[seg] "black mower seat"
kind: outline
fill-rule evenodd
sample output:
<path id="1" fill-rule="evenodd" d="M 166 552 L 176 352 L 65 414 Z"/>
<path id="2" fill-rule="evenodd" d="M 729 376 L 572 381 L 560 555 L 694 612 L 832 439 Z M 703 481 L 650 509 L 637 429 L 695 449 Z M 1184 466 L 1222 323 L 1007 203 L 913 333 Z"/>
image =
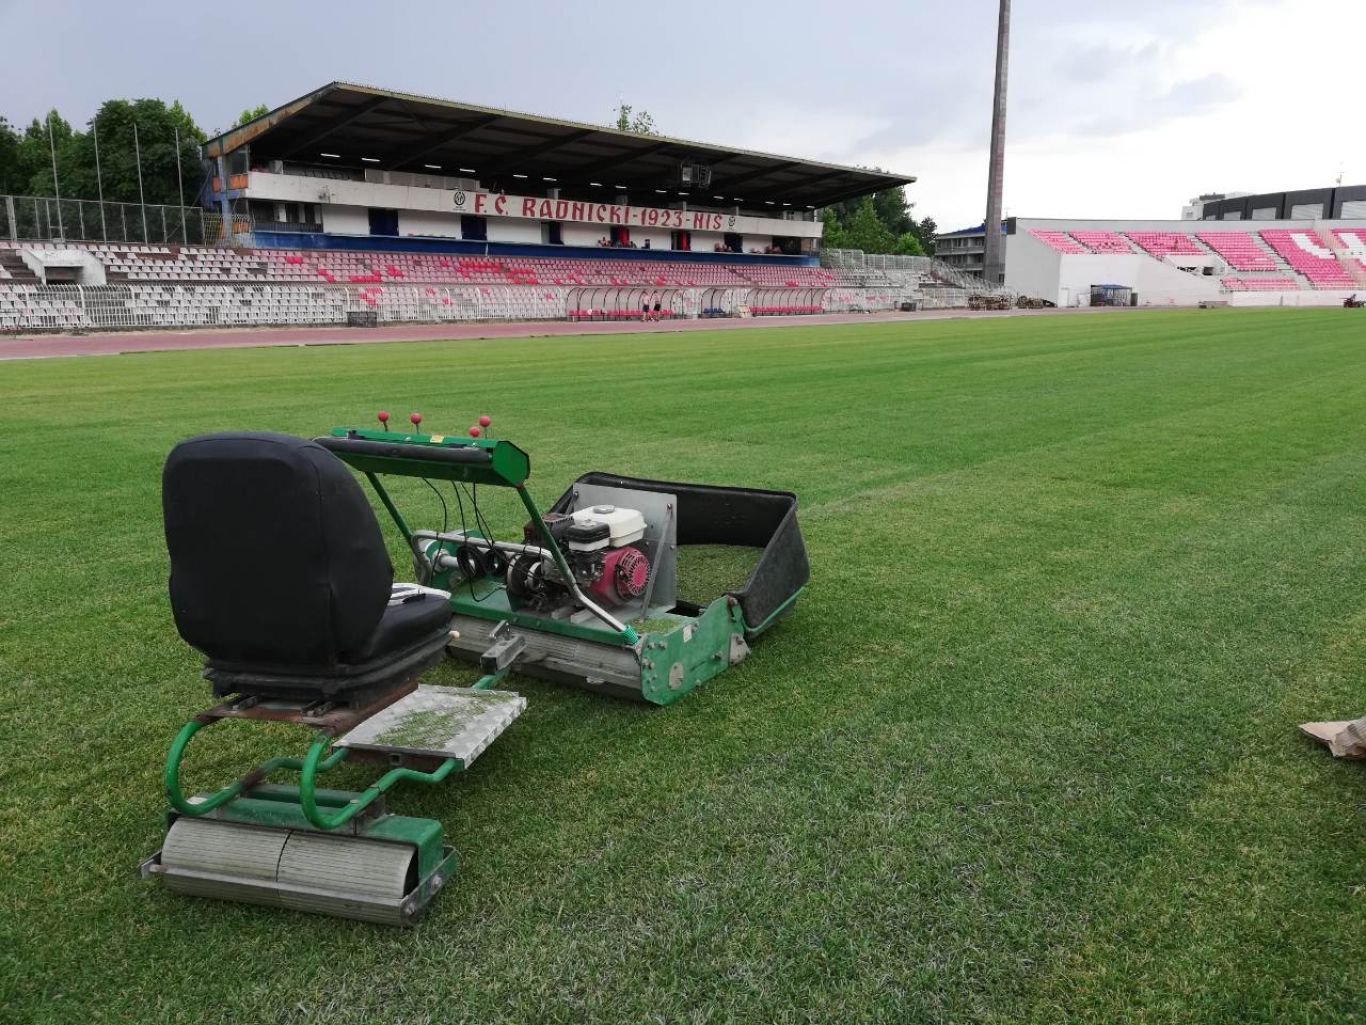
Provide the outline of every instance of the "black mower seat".
<path id="1" fill-rule="evenodd" d="M 236 693 L 289 700 L 321 699 L 360 703 L 410 681 L 439 659 L 449 636 L 450 605 L 438 595 L 420 594 L 390 605 L 394 576 L 378 523 L 357 481 L 335 456 L 311 440 L 266 433 L 225 433 L 196 437 L 176 445 L 162 474 L 165 530 L 171 562 L 170 597 L 180 636 L 207 656 L 206 674 L 217 694 Z"/>

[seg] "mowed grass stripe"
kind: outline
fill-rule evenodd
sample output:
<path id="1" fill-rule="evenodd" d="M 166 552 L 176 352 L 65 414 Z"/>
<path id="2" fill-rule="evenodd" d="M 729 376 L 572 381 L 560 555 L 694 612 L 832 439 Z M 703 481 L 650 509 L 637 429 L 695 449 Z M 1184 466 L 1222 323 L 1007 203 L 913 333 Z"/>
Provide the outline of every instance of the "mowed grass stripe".
<path id="1" fill-rule="evenodd" d="M 27 1020 L 880 1020 L 1269 1020 L 1307 999 L 1321 1021 L 1351 1018 L 1361 943 L 1342 908 L 1352 868 L 1353 774 L 1294 737 L 1300 710 L 1352 702 L 1361 652 L 1346 641 L 1361 619 L 1362 465 L 1350 428 L 1364 408 L 1359 322 L 1334 312 L 1134 315 L 695 336 L 676 346 L 638 339 L 187 355 L 25 367 L 7 409 L 5 473 L 45 507 L 42 533 L 10 511 L 0 533 L 21 555 L 5 596 L 0 714 L 16 738 L 2 789 L 9 978 L 0 995 Z M 457 787 L 400 794 L 402 810 L 442 817 L 467 864 L 416 935 L 171 898 L 127 874 L 156 841 L 157 767 L 179 720 L 208 700 L 165 609 L 157 485 L 160 460 L 175 437 L 216 426 L 259 426 L 311 434 L 382 406 L 422 409 L 434 427 L 482 412 L 532 452 L 543 501 L 587 467 L 798 489 L 816 576 L 805 602 L 747 664 L 662 713 L 519 680 L 531 709 Z M 299 735 L 232 733 L 204 746 L 194 768 L 206 786 Z M 16 457 L 13 440 L 32 403 L 70 429 Z M 612 372 L 639 357 L 641 388 L 612 390 Z M 220 969 L 256 950 L 249 975 Z M 469 672 L 446 666 L 435 678 L 464 683 Z M 1266 920 L 1295 907 L 1287 933 Z"/>

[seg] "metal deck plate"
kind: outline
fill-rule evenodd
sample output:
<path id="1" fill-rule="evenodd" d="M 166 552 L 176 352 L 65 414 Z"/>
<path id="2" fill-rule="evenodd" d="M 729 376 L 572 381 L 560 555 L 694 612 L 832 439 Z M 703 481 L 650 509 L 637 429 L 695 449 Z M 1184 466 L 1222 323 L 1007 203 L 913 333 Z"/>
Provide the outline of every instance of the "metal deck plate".
<path id="1" fill-rule="evenodd" d="M 338 747 L 456 759 L 466 768 L 497 738 L 526 707 L 526 699 L 519 694 L 502 691 L 478 691 L 462 688 L 422 685 L 415 691 L 364 721 L 335 742 Z"/>

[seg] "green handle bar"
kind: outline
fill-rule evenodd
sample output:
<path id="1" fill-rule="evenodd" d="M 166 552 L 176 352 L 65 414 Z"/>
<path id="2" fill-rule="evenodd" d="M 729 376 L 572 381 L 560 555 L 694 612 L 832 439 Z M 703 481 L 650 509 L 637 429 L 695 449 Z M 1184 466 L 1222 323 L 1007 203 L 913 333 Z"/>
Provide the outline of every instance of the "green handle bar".
<path id="1" fill-rule="evenodd" d="M 164 788 L 171 806 L 181 814 L 194 817 L 205 815 L 240 795 L 245 787 L 245 778 L 235 781 L 202 801 L 192 803 L 185 798 L 180 783 L 180 766 L 191 739 L 210 722 L 192 720 L 184 725 L 169 749 L 163 775 Z M 258 782 L 279 769 L 302 770 L 305 764 L 302 759 L 287 757 L 276 757 L 262 764 L 253 775 Z M 315 771 L 326 771 L 340 763 L 348 753 L 346 749 L 340 748 L 325 760 L 318 764 Z"/>
<path id="2" fill-rule="evenodd" d="M 310 823 L 321 830 L 333 830 L 339 828 L 397 783 L 406 780 L 437 784 L 449 776 L 459 762 L 449 758 L 433 772 L 399 768 L 393 769 L 330 818 L 320 812 L 316 799 L 316 776 L 331 769 L 347 758 L 348 749 L 339 747 L 324 759 L 323 752 L 332 741 L 325 733 L 316 736 L 305 758 L 277 757 L 265 762 L 254 774 L 235 781 L 202 801 L 192 803 L 185 798 L 180 783 L 180 767 L 191 739 L 210 722 L 191 720 L 184 725 L 169 749 L 163 775 L 164 787 L 171 806 L 181 814 L 194 817 L 203 816 L 241 795 L 249 778 L 258 783 L 280 768 L 301 772 L 299 794 L 302 810 Z M 491 688 L 506 675 L 510 666 L 482 677 L 469 689 L 484 690 Z"/>
<path id="3" fill-rule="evenodd" d="M 432 784 L 442 782 L 460 763 L 456 758 L 448 758 L 435 771 L 427 772 L 400 767 L 392 769 L 332 816 L 324 815 L 318 807 L 315 792 L 315 778 L 318 771 L 327 765 L 321 756 L 332 741 L 326 734 L 318 734 L 303 761 L 299 790 L 301 808 L 308 821 L 318 829 L 328 831 L 340 828 L 399 781 L 408 780 Z"/>

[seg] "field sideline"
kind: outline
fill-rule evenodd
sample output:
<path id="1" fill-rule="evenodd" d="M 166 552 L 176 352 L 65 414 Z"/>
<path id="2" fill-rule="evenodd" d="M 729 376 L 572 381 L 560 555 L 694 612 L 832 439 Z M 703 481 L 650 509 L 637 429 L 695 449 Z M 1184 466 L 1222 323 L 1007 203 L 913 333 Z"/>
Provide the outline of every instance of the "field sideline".
<path id="1" fill-rule="evenodd" d="M 0 551 L 0 1022 L 1097 1022 L 1346 1022 L 1366 1018 L 1366 852 L 1361 821 L 1366 765 L 1335 762 L 1295 733 L 1299 720 L 1366 714 L 1366 320 L 1352 312 L 1225 310 L 577 338 L 232 350 L 7 363 L 0 367 Z M 210 702 L 196 655 L 177 638 L 166 601 L 158 474 L 168 448 L 188 434 L 239 427 L 312 435 L 383 408 L 456 432 L 482 412 L 533 456 L 532 492 L 545 504 L 586 469 L 797 490 L 814 578 L 794 617 L 760 641 L 751 660 L 667 710 L 654 710 L 515 678 L 531 708 L 462 781 L 439 788 L 400 787 L 395 808 L 442 819 L 464 865 L 415 932 L 179 898 L 136 879 L 136 864 L 160 843 L 160 763 L 180 722 Z M 196 749 L 187 785 L 216 786 L 254 760 L 307 746 L 305 731 L 226 728 Z M 436 524 L 440 509 L 411 490 L 412 520 Z M 473 672 L 446 665 L 430 680 L 469 683 Z M 363 783 L 365 769 L 342 768 L 338 786 Z"/>

